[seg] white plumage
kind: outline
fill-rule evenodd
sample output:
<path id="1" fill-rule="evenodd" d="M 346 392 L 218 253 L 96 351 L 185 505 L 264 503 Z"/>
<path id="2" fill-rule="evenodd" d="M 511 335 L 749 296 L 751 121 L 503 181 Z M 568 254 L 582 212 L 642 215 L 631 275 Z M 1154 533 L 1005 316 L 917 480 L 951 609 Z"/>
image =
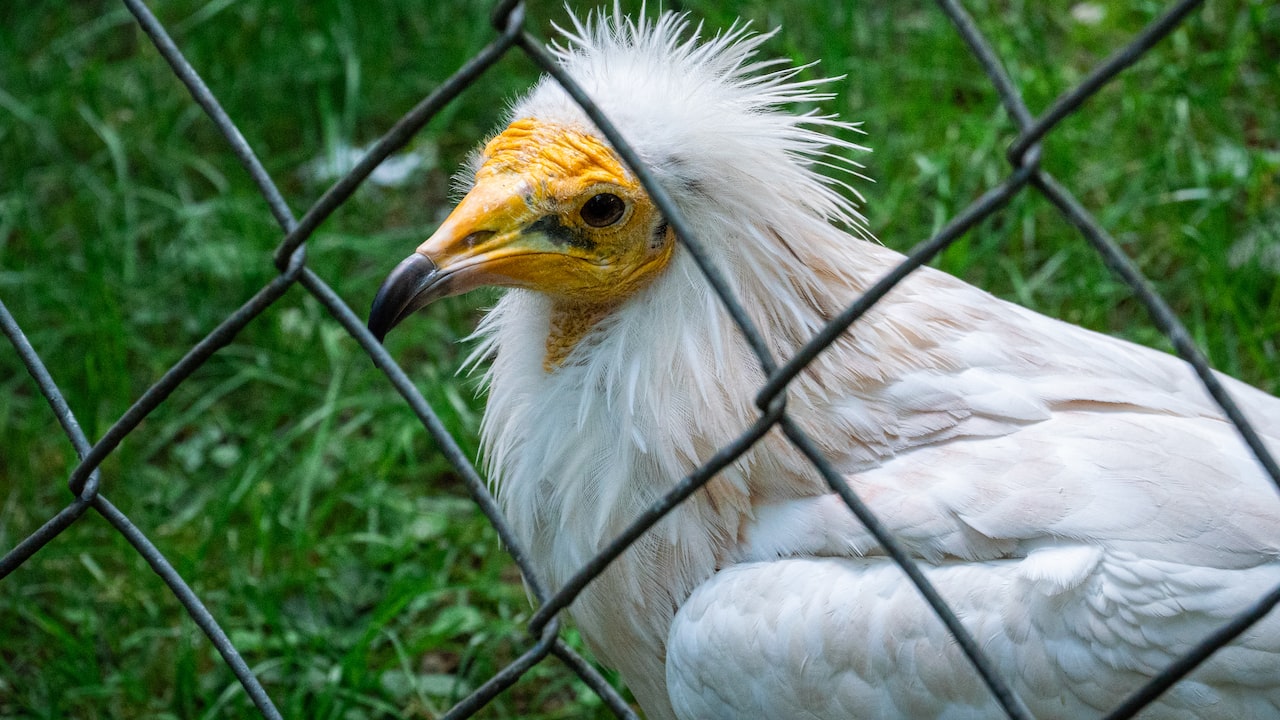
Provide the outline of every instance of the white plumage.
<path id="1" fill-rule="evenodd" d="M 1039 718 L 1095 717 L 1280 581 L 1280 502 L 1271 483 L 1189 370 L 1177 358 L 1040 316 L 927 267 L 911 275 L 817 360 L 789 389 L 788 410 L 916 558 L 1009 683 Z M 480 325 L 481 357 L 492 359 L 483 435 L 485 458 L 506 515 L 550 587 L 559 586 L 645 508 L 758 417 L 752 398 L 764 379 L 757 362 L 707 283 L 585 115 L 552 80 L 544 80 L 511 110 L 512 126 L 477 157 L 475 188 L 451 218 L 384 286 L 369 323 L 380 334 L 430 299 L 485 283 L 512 286 Z M 655 527 L 589 586 L 570 609 L 584 637 L 603 662 L 619 669 L 649 718 L 987 718 L 999 714 L 990 693 L 903 574 L 798 452 L 775 431 Z M 779 357 L 786 357 L 903 258 L 867 240 L 858 213 L 814 166 L 848 166 L 841 153 L 854 148 L 823 133 L 844 124 L 819 114 L 791 115 L 785 105 L 822 101 L 821 82 L 797 81 L 795 68 L 753 58 L 763 38 L 738 28 L 701 42 L 679 15 L 629 21 L 616 12 L 575 23 L 558 55 L 564 68 L 597 101 L 670 193 Z M 1143 718 L 1248 718 L 1280 714 L 1280 623 L 1269 617 L 1151 705 Z M 1280 452 L 1280 400 L 1224 376 L 1224 382 L 1275 452 Z"/>

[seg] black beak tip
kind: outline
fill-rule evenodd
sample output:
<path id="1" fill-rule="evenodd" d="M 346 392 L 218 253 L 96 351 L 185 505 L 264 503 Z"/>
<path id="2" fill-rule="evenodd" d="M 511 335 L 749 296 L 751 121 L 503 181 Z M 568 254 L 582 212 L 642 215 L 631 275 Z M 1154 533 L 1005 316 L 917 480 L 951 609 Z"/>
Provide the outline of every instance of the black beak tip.
<path id="1" fill-rule="evenodd" d="M 379 344 L 384 344 L 386 335 L 391 328 L 389 327 L 384 327 L 376 326 L 370 322 L 367 326 Z"/>
<path id="2" fill-rule="evenodd" d="M 381 285 L 372 303 L 367 326 L 377 340 L 381 343 L 389 331 L 412 313 L 426 304 L 429 299 L 424 292 L 438 276 L 438 268 L 430 259 L 416 253 L 400 262 Z"/>

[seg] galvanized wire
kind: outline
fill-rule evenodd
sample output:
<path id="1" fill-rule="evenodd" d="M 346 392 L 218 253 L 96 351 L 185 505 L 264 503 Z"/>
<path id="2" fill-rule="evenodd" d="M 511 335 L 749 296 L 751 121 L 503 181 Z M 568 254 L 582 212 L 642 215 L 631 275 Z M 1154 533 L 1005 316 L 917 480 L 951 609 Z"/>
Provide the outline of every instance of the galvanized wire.
<path id="1" fill-rule="evenodd" d="M 1011 172 L 917 248 L 906 259 L 828 323 L 795 354 L 779 363 L 674 203 L 611 122 L 526 28 L 523 2 L 503 0 L 494 6 L 494 38 L 396 123 L 298 220 L 236 125 L 142 0 L 123 0 L 127 8 L 239 158 L 284 233 L 274 257 L 279 274 L 184 355 L 119 418 L 96 443 L 89 444 L 55 382 L 6 306 L 0 302 L 0 327 L 46 399 L 80 459 L 68 479 L 72 500 L 0 558 L 0 581 L 71 526 L 91 507 L 109 521 L 153 568 L 216 648 L 264 718 L 280 718 L 265 690 L 203 603 L 146 535 L 101 494 L 100 465 L 131 432 L 185 380 L 295 284 L 312 294 L 364 349 L 417 416 L 498 533 L 539 606 L 528 622 L 529 644 L 521 654 L 447 712 L 446 718 L 468 718 L 546 657 L 556 656 L 620 718 L 637 717 L 605 677 L 561 639 L 559 616 L 594 578 L 657 522 L 776 427 L 797 446 L 909 577 L 960 645 L 1009 718 L 1033 717 L 904 549 L 848 485 L 812 441 L 786 413 L 785 388 L 801 371 L 906 277 L 1028 188 L 1040 192 L 1059 210 L 1148 309 L 1155 323 L 1189 364 L 1278 488 L 1280 468 L 1172 311 L 1105 229 L 1040 163 L 1039 142 L 1101 88 L 1181 24 L 1202 0 L 1180 0 L 1038 116 L 1033 115 L 987 40 L 957 0 L 937 0 L 992 83 L 1019 131 L 1007 150 Z M 767 378 L 755 400 L 762 414 L 736 438 L 649 507 L 563 585 L 551 592 L 534 571 L 527 552 L 510 529 L 479 473 L 420 392 L 354 313 L 305 262 L 305 243 L 330 214 L 351 196 L 373 170 L 509 52 L 521 52 L 563 86 L 603 132 L 655 201 L 753 349 Z M 1131 717 L 1280 603 L 1280 588 L 1275 588 L 1168 666 L 1106 716 L 1111 720 Z"/>

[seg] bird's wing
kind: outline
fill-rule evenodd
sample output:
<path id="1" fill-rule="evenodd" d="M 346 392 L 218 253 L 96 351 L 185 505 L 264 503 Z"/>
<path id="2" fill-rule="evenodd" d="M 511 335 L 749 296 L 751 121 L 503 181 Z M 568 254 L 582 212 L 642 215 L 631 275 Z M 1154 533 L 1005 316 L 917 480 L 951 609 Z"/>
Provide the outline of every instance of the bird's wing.
<path id="1" fill-rule="evenodd" d="M 845 476 L 850 486 L 914 555 L 926 560 L 985 560 L 1020 556 L 1039 546 L 1078 542 L 1137 553 L 1149 558 L 1222 568 L 1250 566 L 1280 558 L 1280 500 L 1275 489 L 1229 424 L 1219 419 L 1132 412 L 1059 411 L 1048 419 L 1000 436 L 956 438 L 911 449 L 866 470 Z M 878 543 L 834 494 L 763 504 L 742 532 L 736 560 L 764 560 L 797 555 L 836 555 L 853 557 L 879 553 Z M 1280 451 L 1280 441 L 1271 439 L 1272 452 Z"/>
<path id="2" fill-rule="evenodd" d="M 679 718 L 990 718 L 1000 714 L 991 696 L 948 633 L 896 566 L 873 558 L 794 558 L 729 566 L 699 588 L 678 611 L 668 639 L 667 680 L 670 697 Z M 924 572 L 946 598 L 1005 679 L 1038 717 L 1090 717 L 1110 707 L 1206 632 L 1252 601 L 1257 589 L 1280 583 L 1280 564 L 1241 570 L 1208 570 L 1139 559 L 1131 554 L 1078 545 L 1035 550 L 1023 559 L 978 563 L 954 562 L 925 566 Z M 1280 710 L 1280 618 L 1261 622 L 1164 696 L 1143 717 L 1243 718 L 1275 716 Z"/>
<path id="3" fill-rule="evenodd" d="M 1062 409 L 998 435 L 951 436 L 901 452 L 873 467 L 848 474 L 846 480 L 922 564 L 927 575 L 1034 712 L 1047 717 L 1091 716 L 1113 705 L 1175 657 L 1280 582 L 1280 501 L 1228 422 L 1206 415 L 1188 416 L 1118 403 L 1105 410 L 1090 402 L 1080 409 Z M 764 504 L 744 529 L 736 561 L 698 588 L 679 611 L 668 636 L 667 678 L 670 696 L 681 718 L 738 717 L 750 707 L 778 717 L 992 717 L 999 712 L 946 630 L 837 495 L 830 494 Z M 1263 717 L 1280 711 L 1280 618 L 1257 626 L 1165 697 L 1154 717 Z"/>

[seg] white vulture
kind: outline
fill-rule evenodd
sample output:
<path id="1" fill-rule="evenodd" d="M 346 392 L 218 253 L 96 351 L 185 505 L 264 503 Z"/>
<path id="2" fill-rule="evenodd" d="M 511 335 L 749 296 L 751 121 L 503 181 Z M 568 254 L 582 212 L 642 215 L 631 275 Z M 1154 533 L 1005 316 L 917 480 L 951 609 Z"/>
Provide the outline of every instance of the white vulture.
<path id="1" fill-rule="evenodd" d="M 804 371 L 788 389 L 788 411 L 918 562 L 1005 679 L 1038 718 L 1096 717 L 1280 581 L 1280 505 L 1276 489 L 1186 365 L 1178 358 L 1039 315 L 928 267 L 911 274 Z M 760 365 L 685 247 L 609 142 L 557 83 L 546 77 L 510 109 L 509 122 L 475 157 L 467 194 L 434 234 L 389 276 L 374 302 L 369 326 L 378 338 L 429 301 L 487 284 L 510 288 L 481 321 L 479 357 L 489 362 L 482 451 L 502 509 L 544 581 L 554 590 L 648 506 L 759 417 L 753 399 L 764 379 Z M 991 694 L 916 588 L 777 428 L 654 527 L 586 588 L 569 610 L 591 650 L 623 676 L 648 718 L 987 718 L 1001 715 Z M 628 20 L 617 9 L 575 20 L 552 50 L 563 68 L 596 101 L 671 196 L 778 357 L 785 358 L 904 258 L 872 241 L 856 208 L 819 169 L 858 147 L 828 134 L 851 125 L 790 106 L 824 101 L 824 80 L 801 80 L 796 66 L 756 58 L 764 36 L 739 26 L 707 39 L 680 14 Z M 1280 620 L 1270 617 L 1255 625 L 1147 708 L 1142 718 L 1280 718 Z M 1222 381 L 1270 444 L 1280 453 L 1280 399 L 1224 376 Z"/>

